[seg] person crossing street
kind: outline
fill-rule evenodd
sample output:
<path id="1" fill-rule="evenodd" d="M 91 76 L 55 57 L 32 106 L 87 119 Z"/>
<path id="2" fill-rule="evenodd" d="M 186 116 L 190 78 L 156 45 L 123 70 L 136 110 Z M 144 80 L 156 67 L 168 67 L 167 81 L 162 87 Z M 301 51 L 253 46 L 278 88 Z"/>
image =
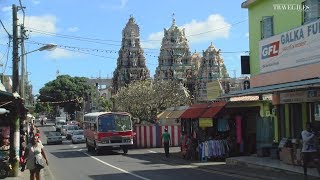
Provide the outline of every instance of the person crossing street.
<path id="1" fill-rule="evenodd" d="M 163 132 L 162 137 L 164 148 L 166 158 L 167 157 L 169 157 L 169 147 L 171 144 L 171 140 L 169 132 L 168 134 L 168 130 L 166 127 L 164 134 Z"/>

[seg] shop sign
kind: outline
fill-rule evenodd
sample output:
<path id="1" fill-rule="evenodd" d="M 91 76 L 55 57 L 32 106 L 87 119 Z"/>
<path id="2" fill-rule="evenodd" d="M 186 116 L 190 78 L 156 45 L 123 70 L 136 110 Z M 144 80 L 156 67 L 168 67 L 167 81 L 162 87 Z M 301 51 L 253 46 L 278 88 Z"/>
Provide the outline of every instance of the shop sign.
<path id="1" fill-rule="evenodd" d="M 212 118 L 200 118 L 199 121 L 199 127 L 212 127 L 213 126 L 213 122 Z"/>
<path id="2" fill-rule="evenodd" d="M 259 42 L 259 49 L 260 69 L 260 73 L 265 73 L 285 69 L 304 65 L 317 63 L 320 62 L 320 52 L 318 47 L 320 46 L 320 19 L 316 21 L 299 27 L 277 35 L 264 39 Z"/>
<path id="3" fill-rule="evenodd" d="M 310 90 L 306 91 L 300 91 L 284 93 L 280 93 L 280 104 L 293 103 L 307 102 L 311 102 L 320 101 L 320 90 Z"/>
<path id="4" fill-rule="evenodd" d="M 210 100 L 217 99 L 222 93 L 222 89 L 221 84 L 219 80 L 215 80 L 217 81 L 209 82 L 208 81 L 206 88 L 207 86 L 207 99 Z"/>

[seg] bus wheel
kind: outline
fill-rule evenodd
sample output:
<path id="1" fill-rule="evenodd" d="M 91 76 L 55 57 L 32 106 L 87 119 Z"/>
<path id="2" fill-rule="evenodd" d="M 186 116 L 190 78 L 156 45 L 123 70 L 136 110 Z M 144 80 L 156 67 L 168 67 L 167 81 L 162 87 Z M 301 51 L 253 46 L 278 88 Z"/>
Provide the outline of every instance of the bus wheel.
<path id="1" fill-rule="evenodd" d="M 88 144 L 87 139 L 86 141 L 86 145 L 88 152 L 91 152 L 93 148 Z"/>
<path id="2" fill-rule="evenodd" d="M 122 149 L 124 154 L 127 154 L 128 152 L 128 147 L 127 146 L 123 146 Z"/>
<path id="3" fill-rule="evenodd" d="M 96 155 L 99 155 L 101 151 L 96 145 L 96 143 L 94 143 L 94 147 L 93 148 Z"/>

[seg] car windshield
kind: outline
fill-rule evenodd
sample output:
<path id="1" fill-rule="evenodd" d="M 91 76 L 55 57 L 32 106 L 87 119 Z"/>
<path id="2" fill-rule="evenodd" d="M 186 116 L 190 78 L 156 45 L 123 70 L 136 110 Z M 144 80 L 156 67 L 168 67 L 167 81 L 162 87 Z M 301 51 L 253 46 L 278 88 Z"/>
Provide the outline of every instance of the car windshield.
<path id="1" fill-rule="evenodd" d="M 99 132 L 103 132 L 118 131 L 125 131 L 132 130 L 132 125 L 131 121 L 130 116 L 124 115 L 112 114 L 114 115 L 109 115 L 100 117 L 99 120 Z"/>
<path id="2" fill-rule="evenodd" d="M 77 126 L 69 126 L 68 125 L 67 130 L 79 130 L 79 127 Z"/>
<path id="3" fill-rule="evenodd" d="M 83 135 L 83 131 L 74 131 L 73 135 Z"/>
<path id="4" fill-rule="evenodd" d="M 49 132 L 49 136 L 60 136 L 62 135 L 58 132 Z"/>

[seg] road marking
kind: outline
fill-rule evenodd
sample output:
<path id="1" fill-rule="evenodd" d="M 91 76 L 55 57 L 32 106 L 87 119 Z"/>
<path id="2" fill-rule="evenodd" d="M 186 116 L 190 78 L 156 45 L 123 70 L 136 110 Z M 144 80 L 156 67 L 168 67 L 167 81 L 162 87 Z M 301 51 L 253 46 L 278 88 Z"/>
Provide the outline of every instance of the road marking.
<path id="1" fill-rule="evenodd" d="M 101 160 L 97 158 L 92 156 L 89 154 L 85 152 L 81 151 L 83 153 L 99 162 L 113 168 L 118 170 L 124 173 L 126 173 L 136 177 L 140 179 L 147 180 L 152 180 L 147 178 L 146 178 L 133 173 L 120 168 L 110 164 Z"/>
<path id="2" fill-rule="evenodd" d="M 148 150 L 148 152 L 154 153 L 158 153 L 157 152 L 150 150 Z"/>
<path id="3" fill-rule="evenodd" d="M 52 172 L 48 166 L 46 169 L 47 170 L 48 170 L 51 180 L 55 180 L 55 179 Z"/>

